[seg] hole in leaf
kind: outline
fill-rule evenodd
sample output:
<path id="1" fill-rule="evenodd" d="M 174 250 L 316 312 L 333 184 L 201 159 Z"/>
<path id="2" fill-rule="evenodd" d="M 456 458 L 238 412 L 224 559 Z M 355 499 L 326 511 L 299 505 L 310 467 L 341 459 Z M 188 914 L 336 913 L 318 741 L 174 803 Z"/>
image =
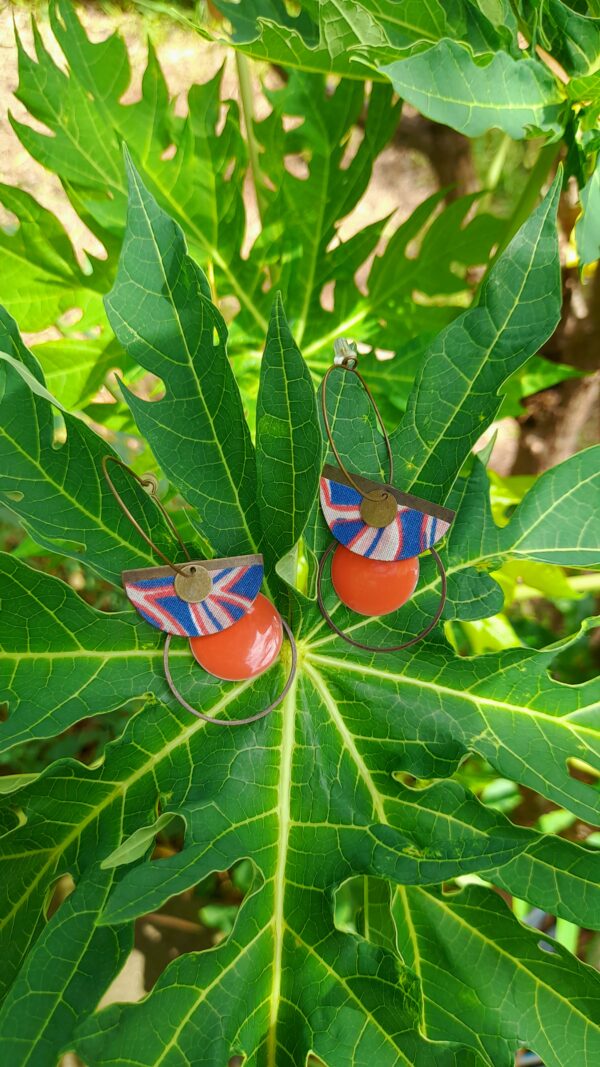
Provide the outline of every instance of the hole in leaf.
<path id="1" fill-rule="evenodd" d="M 76 884 L 71 875 L 67 873 L 59 878 L 48 890 L 44 907 L 44 913 L 47 920 L 50 920 L 64 901 L 68 898 L 75 888 Z"/>
<path id="2" fill-rule="evenodd" d="M 298 115 L 282 115 L 282 124 L 283 128 L 287 133 L 302 126 L 305 122 L 305 117 Z"/>
<path id="3" fill-rule="evenodd" d="M 155 402 L 161 400 L 165 395 L 166 390 L 163 380 L 152 372 L 147 372 L 133 382 L 128 383 L 129 390 L 137 397 L 148 402 Z"/>
<path id="4" fill-rule="evenodd" d="M 546 953 L 555 954 L 555 950 L 554 946 L 547 942 L 543 940 L 539 940 L 537 944 L 540 949 Z"/>
<path id="5" fill-rule="evenodd" d="M 163 161 L 167 161 L 172 159 L 175 157 L 177 150 L 177 146 L 172 142 L 167 148 L 162 151 L 160 158 Z"/>
<path id="6" fill-rule="evenodd" d="M 15 502 L 21 502 L 24 498 L 24 494 L 19 491 L 6 491 L 4 494 L 7 498 Z"/>
<path id="7" fill-rule="evenodd" d="M 286 170 L 297 179 L 303 181 L 308 179 L 310 175 L 310 171 L 308 162 L 306 158 L 299 154 L 288 154 L 284 156 L 284 165 Z"/>
<path id="8" fill-rule="evenodd" d="M 340 164 L 340 170 L 347 170 L 350 166 L 355 157 L 364 138 L 364 131 L 358 127 L 354 126 L 351 130 L 347 138 L 343 155 Z"/>
<path id="9" fill-rule="evenodd" d="M 54 415 L 54 427 L 52 444 L 52 448 L 56 451 L 60 450 L 66 442 L 67 438 L 67 430 L 64 418 L 61 412 L 55 409 L 53 413 Z"/>
<path id="10" fill-rule="evenodd" d="M 336 890 L 334 900 L 334 926 L 342 932 L 355 934 L 374 944 L 389 948 L 395 944 L 395 928 L 391 913 L 392 891 L 390 884 L 384 880 L 369 876 L 356 876 L 348 879 Z"/>
<path id="11" fill-rule="evenodd" d="M 178 956 L 191 951 L 197 952 L 212 948 L 228 938 L 238 911 L 244 897 L 255 881 L 255 867 L 249 859 L 239 861 L 230 871 L 213 873 L 196 886 L 172 898 L 157 911 L 142 917 L 136 922 L 135 947 L 143 957 L 143 986 L 146 991 L 150 990 L 168 965 Z"/>
<path id="12" fill-rule="evenodd" d="M 217 137 L 220 137 L 224 130 L 226 125 L 229 113 L 229 104 L 226 102 L 221 102 L 219 110 L 219 114 L 215 126 L 215 133 Z"/>
<path id="13" fill-rule="evenodd" d="M 335 280 L 330 280 L 323 287 L 320 294 L 320 303 L 323 310 L 331 312 L 334 310 L 335 286 Z"/>
<path id="14" fill-rule="evenodd" d="M 462 894 L 464 886 L 455 881 L 451 882 L 446 882 L 442 884 L 442 895 L 445 896 L 452 897 Z"/>
<path id="15" fill-rule="evenodd" d="M 406 787 L 414 791 L 420 791 L 430 787 L 436 779 L 420 778 L 406 771 L 398 771 L 393 773 L 393 778 Z"/>
<path id="16" fill-rule="evenodd" d="M 220 301 L 220 310 L 226 324 L 230 324 L 239 312 L 241 309 L 241 304 L 238 298 L 232 295 L 228 295 Z"/>
<path id="17" fill-rule="evenodd" d="M 223 181 L 226 182 L 230 181 L 235 171 L 236 167 L 236 160 L 233 156 L 228 162 L 225 167 L 222 173 Z"/>
<path id="18" fill-rule="evenodd" d="M 595 784 L 600 778 L 600 771 L 578 757 L 569 757 L 566 762 L 569 776 L 578 781 L 588 784 Z"/>
<path id="19" fill-rule="evenodd" d="M 144 955 L 134 947 L 125 961 L 124 965 L 102 997 L 97 1008 L 101 1009 L 113 1003 L 120 1002 L 134 1003 L 142 999 L 146 992 L 144 984 Z"/>
<path id="20" fill-rule="evenodd" d="M 82 319 L 83 313 L 81 307 L 71 307 L 61 315 L 59 320 L 61 327 L 71 328 Z"/>

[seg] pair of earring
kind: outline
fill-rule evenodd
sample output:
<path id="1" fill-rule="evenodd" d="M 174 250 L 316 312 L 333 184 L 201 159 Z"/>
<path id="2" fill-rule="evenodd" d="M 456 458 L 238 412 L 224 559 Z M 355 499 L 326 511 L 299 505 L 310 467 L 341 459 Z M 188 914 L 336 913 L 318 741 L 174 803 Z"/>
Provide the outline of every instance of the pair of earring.
<path id="1" fill-rule="evenodd" d="M 192 560 L 172 520 L 157 496 L 157 481 L 153 475 L 138 476 L 118 458 L 108 454 L 102 461 L 104 476 L 121 510 L 166 566 L 123 572 L 122 579 L 128 599 L 147 622 L 166 633 L 163 657 L 165 676 L 171 693 L 183 708 L 202 719 L 221 725 L 244 725 L 261 719 L 281 703 L 292 684 L 297 662 L 296 646 L 290 628 L 271 602 L 259 592 L 263 577 L 263 559 L 260 554 L 209 560 Z M 335 539 L 320 559 L 317 580 L 317 598 L 321 612 L 332 630 L 351 645 L 372 652 L 392 652 L 410 647 L 425 637 L 436 625 L 442 613 L 446 596 L 446 575 L 434 545 L 446 533 L 455 515 L 452 511 L 348 471 L 336 447 L 328 417 L 326 391 L 330 375 L 338 369 L 354 375 L 363 388 L 377 418 L 386 446 L 390 471 L 389 483 L 393 482 L 393 454 L 383 420 L 369 388 L 358 370 L 357 348 L 342 338 L 334 345 L 334 362 L 324 377 L 321 396 L 324 427 L 338 466 L 325 464 L 320 482 L 320 500 L 325 519 Z M 172 636 L 188 637 L 193 656 L 207 672 L 223 680 L 243 680 L 257 677 L 271 666 L 279 654 L 285 631 L 291 648 L 291 666 L 285 685 L 273 702 L 254 715 L 231 722 L 215 719 L 194 708 L 178 691 L 168 663 Z M 341 601 L 361 616 L 383 616 L 398 609 L 411 598 L 419 578 L 419 555 L 427 550 L 433 555 L 441 578 L 441 595 L 435 615 L 419 633 L 397 646 L 374 647 L 358 642 L 336 625 L 325 606 L 322 588 L 325 567 L 332 554 L 331 577 L 335 592 Z M 124 469 L 148 490 L 161 510 L 187 559 L 185 563 L 173 563 L 153 542 L 126 506 L 108 471 L 111 463 Z"/>

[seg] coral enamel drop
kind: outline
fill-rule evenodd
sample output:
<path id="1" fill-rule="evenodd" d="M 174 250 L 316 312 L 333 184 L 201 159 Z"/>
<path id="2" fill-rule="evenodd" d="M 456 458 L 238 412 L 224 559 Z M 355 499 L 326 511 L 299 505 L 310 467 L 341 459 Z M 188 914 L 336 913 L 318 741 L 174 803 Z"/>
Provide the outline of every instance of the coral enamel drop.
<path id="1" fill-rule="evenodd" d="M 255 677 L 267 669 L 278 656 L 282 642 L 283 630 L 280 616 L 273 604 L 262 594 L 258 594 L 247 613 L 230 627 L 217 633 L 206 636 L 190 638 L 190 644 L 194 657 L 207 672 L 223 680 L 237 681 Z"/>
<path id="2" fill-rule="evenodd" d="M 392 562 L 369 559 L 352 552 L 340 543 L 334 552 L 331 569 L 331 575 L 334 588 L 339 599 L 356 613 L 367 616 L 385 615 L 399 608 L 410 599 L 416 587 L 419 576 L 419 561 L 417 557 Z"/>

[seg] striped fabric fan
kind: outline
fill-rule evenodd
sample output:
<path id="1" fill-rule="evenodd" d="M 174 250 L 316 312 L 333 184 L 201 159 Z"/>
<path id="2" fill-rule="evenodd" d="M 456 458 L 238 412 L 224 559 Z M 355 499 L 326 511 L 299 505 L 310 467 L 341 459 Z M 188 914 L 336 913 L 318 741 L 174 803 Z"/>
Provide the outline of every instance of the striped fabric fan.
<path id="1" fill-rule="evenodd" d="M 175 590 L 175 573 L 169 567 L 159 567 L 123 573 L 123 583 L 128 598 L 145 620 L 158 629 L 177 636 L 196 637 L 217 633 L 231 626 L 246 614 L 252 605 L 260 589 L 263 578 L 263 564 L 255 562 L 237 565 L 223 565 L 226 561 L 201 561 L 202 567 L 210 571 L 212 587 L 204 599 L 197 603 L 189 603 L 178 596 Z"/>

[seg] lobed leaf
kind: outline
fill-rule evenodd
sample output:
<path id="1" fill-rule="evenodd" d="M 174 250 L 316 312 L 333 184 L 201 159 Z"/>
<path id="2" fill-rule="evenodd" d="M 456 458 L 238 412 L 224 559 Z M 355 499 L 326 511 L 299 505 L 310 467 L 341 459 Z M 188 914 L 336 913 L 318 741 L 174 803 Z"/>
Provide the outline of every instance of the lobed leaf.
<path id="1" fill-rule="evenodd" d="M 218 555 L 233 555 L 256 551 L 260 541 L 260 522 L 256 500 L 256 475 L 254 451 L 243 413 L 242 404 L 226 354 L 226 327 L 210 298 L 207 280 L 188 254 L 181 228 L 161 210 L 143 185 L 133 165 L 128 161 L 130 196 L 128 223 L 115 285 L 106 301 L 107 311 L 117 337 L 133 359 L 166 381 L 165 397 L 152 401 L 141 400 L 122 384 L 122 391 L 142 434 L 147 438 L 162 468 L 200 514 L 202 532 Z"/>
<path id="2" fill-rule="evenodd" d="M 542 131 L 556 137 L 562 133 L 565 124 L 564 101 L 556 81 L 545 67 L 535 59 L 515 59 L 502 50 L 475 58 L 468 47 L 452 40 L 442 40 L 426 51 L 388 64 L 379 65 L 380 72 L 387 76 L 398 93 L 427 117 L 455 129 L 469 137 L 477 137 L 492 128 L 499 128 L 514 139 L 521 139 L 533 131 Z"/>
<path id="3" fill-rule="evenodd" d="M 102 475 L 101 464 L 103 456 L 113 454 L 111 448 L 82 420 L 62 410 L 66 437 L 58 443 L 55 439 L 55 405 L 48 397 L 41 371 L 34 356 L 26 349 L 12 319 L 0 308 L 0 352 L 5 351 L 12 359 L 0 359 L 0 400 L 4 414 L 0 431 L 0 489 L 3 504 L 18 517 L 24 527 L 38 544 L 76 559 L 83 559 L 98 575 L 119 584 L 121 571 L 134 566 L 151 566 L 157 558 L 121 511 Z M 163 551 L 172 552 L 172 537 L 158 509 L 132 479 L 119 472 L 115 477 L 122 495 L 141 516 L 150 535 Z M 35 392 L 18 368 L 19 364 L 40 386 Z"/>
<path id="4" fill-rule="evenodd" d="M 484 280 L 477 305 L 465 312 L 439 335 L 429 348 L 409 399 L 406 414 L 392 437 L 394 452 L 402 473 L 401 484 L 403 489 L 437 502 L 444 501 L 464 460 L 482 432 L 494 417 L 500 406 L 499 390 L 508 377 L 538 350 L 556 326 L 560 312 L 559 262 L 555 220 L 561 181 L 559 173 L 544 200 L 523 225 Z"/>
<path id="5" fill-rule="evenodd" d="M 303 533 L 318 490 L 321 467 L 322 441 L 317 414 L 314 389 L 309 371 L 294 341 L 285 316 L 279 295 L 274 304 L 263 358 L 257 408 L 256 446 L 257 451 L 258 504 L 261 517 L 264 541 L 276 561 L 281 558 L 294 547 Z"/>
<path id="6" fill-rule="evenodd" d="M 459 658 L 440 632 L 401 654 L 377 656 L 351 648 L 326 629 L 314 603 L 291 588 L 287 598 L 299 651 L 297 677 L 284 702 L 267 719 L 222 731 L 160 701 L 165 692 L 157 633 L 143 634 L 133 609 L 103 618 L 58 582 L 10 559 L 4 563 L 9 600 L 2 656 L 4 695 L 10 702 L 7 736 L 62 729 L 83 713 L 78 687 L 85 689 L 87 715 L 145 696 L 143 708 L 93 769 L 66 759 L 7 791 L 2 811 L 0 943 L 7 993 L 0 1031 L 16 1067 L 24 1067 L 33 1047 L 48 1066 L 73 1047 L 90 1067 L 135 1063 L 213 1067 L 239 1054 L 250 1062 L 289 1067 L 313 1054 L 328 1063 L 480 1067 L 522 1042 L 521 1011 L 531 1043 L 552 1063 L 554 1032 L 543 1038 L 530 1005 L 541 995 L 562 1032 L 554 1043 L 580 1057 L 596 1047 L 597 979 L 562 950 L 547 962 L 526 942 L 518 975 L 508 951 L 515 932 L 493 914 L 497 943 L 489 944 L 490 917 L 461 915 L 473 927 L 455 966 L 466 994 L 483 951 L 491 977 L 477 1006 L 477 1026 L 464 1009 L 457 1026 L 438 1041 L 426 966 L 415 975 L 415 953 L 399 960 L 390 931 L 375 944 L 335 923 L 334 893 L 349 877 L 383 878 L 432 910 L 446 900 L 422 888 L 474 873 L 590 929 L 598 925 L 598 853 L 512 824 L 450 778 L 466 755 L 475 751 L 504 777 L 520 782 L 591 824 L 598 823 L 598 790 L 568 772 L 573 761 L 600 772 L 598 682 L 564 686 L 550 675 L 554 656 L 575 638 L 541 651 L 519 648 L 472 658 Z M 459 506 L 464 545 L 449 543 L 458 572 L 512 553 L 589 562 L 592 450 L 545 476 L 501 530 L 491 524 L 481 469 L 466 486 L 459 473 L 476 438 L 498 409 L 502 382 L 541 344 L 557 316 L 556 185 L 493 270 L 478 307 L 459 320 L 460 349 L 446 329 L 436 367 L 433 344 L 394 447 L 404 477 Z M 254 453 L 224 349 L 225 331 L 198 266 L 187 256 L 183 236 L 132 172 L 130 225 L 111 310 L 133 354 L 165 383 L 165 397 L 151 404 L 128 395 L 167 473 L 194 499 L 211 540 L 226 537 L 217 520 L 220 500 L 243 546 L 250 528 L 262 537 Z M 7 321 L 8 355 L 0 367 L 10 387 L 7 414 L 10 505 L 42 544 L 59 525 L 85 534 L 90 566 L 113 576 L 133 556 L 101 494 L 91 495 L 105 446 L 85 423 L 65 414 L 66 443 L 54 449 L 54 405 L 33 357 Z M 254 878 L 229 937 L 211 950 L 174 959 L 144 1001 L 92 1013 L 129 946 L 128 923 L 213 873 L 250 858 Z M 314 396 L 300 356 L 288 338 L 266 354 L 259 412 L 278 415 L 283 433 L 257 435 L 260 473 L 295 456 Z M 185 641 L 171 661 L 175 681 L 190 701 L 212 716 L 235 719 L 270 703 L 283 684 L 291 661 L 287 643 L 276 666 L 256 680 L 233 685 L 199 672 Z M 382 470 L 383 443 L 371 417 L 360 414 L 341 374 L 328 400 L 343 454 L 366 473 Z M 388 628 L 412 627 L 438 600 L 432 570 L 424 564 L 419 596 Z M 152 837 L 174 815 L 186 825 L 183 847 L 167 859 L 150 859 Z M 77 887 L 46 926 L 43 908 L 52 885 L 68 871 Z M 316 506 L 303 533 L 310 553 L 319 554 L 330 537 Z M 306 501 L 285 526 L 263 519 L 287 545 L 302 530 Z M 437 925 L 437 945 L 454 952 L 456 918 Z M 53 705 L 49 717 L 36 715 L 33 689 L 44 684 Z M 139 493 L 143 522 L 157 521 L 152 503 Z M 27 493 L 29 475 L 45 490 L 38 505 Z M 29 412 L 43 425 L 41 459 L 34 421 L 25 425 Z M 31 676 L 16 661 L 21 650 L 30 652 Z M 505 995 L 513 980 L 525 1008 Z M 346 130 L 339 99 L 330 114 Z M 481 529 L 466 522 L 478 505 Z M 386 623 L 360 623 L 381 636 Z M 281 388 L 295 400 L 283 411 Z M 581 524 L 567 522 L 577 503 Z M 51 953 L 59 960 L 48 982 Z M 278 305 L 273 324 L 284 329 Z"/>
<path id="7" fill-rule="evenodd" d="M 441 1032 L 475 1048 L 490 1067 L 511 1067 L 519 1044 L 534 1050 L 549 1067 L 564 1067 L 580 1056 L 593 1061 L 600 1051 L 599 977 L 593 970 L 570 955 L 561 945 L 519 925 L 498 897 L 477 887 L 469 887 L 461 892 L 448 895 L 417 889 L 404 890 L 396 896 L 395 911 L 402 957 L 420 974 L 423 986 L 424 1030 L 433 1038 Z"/>

